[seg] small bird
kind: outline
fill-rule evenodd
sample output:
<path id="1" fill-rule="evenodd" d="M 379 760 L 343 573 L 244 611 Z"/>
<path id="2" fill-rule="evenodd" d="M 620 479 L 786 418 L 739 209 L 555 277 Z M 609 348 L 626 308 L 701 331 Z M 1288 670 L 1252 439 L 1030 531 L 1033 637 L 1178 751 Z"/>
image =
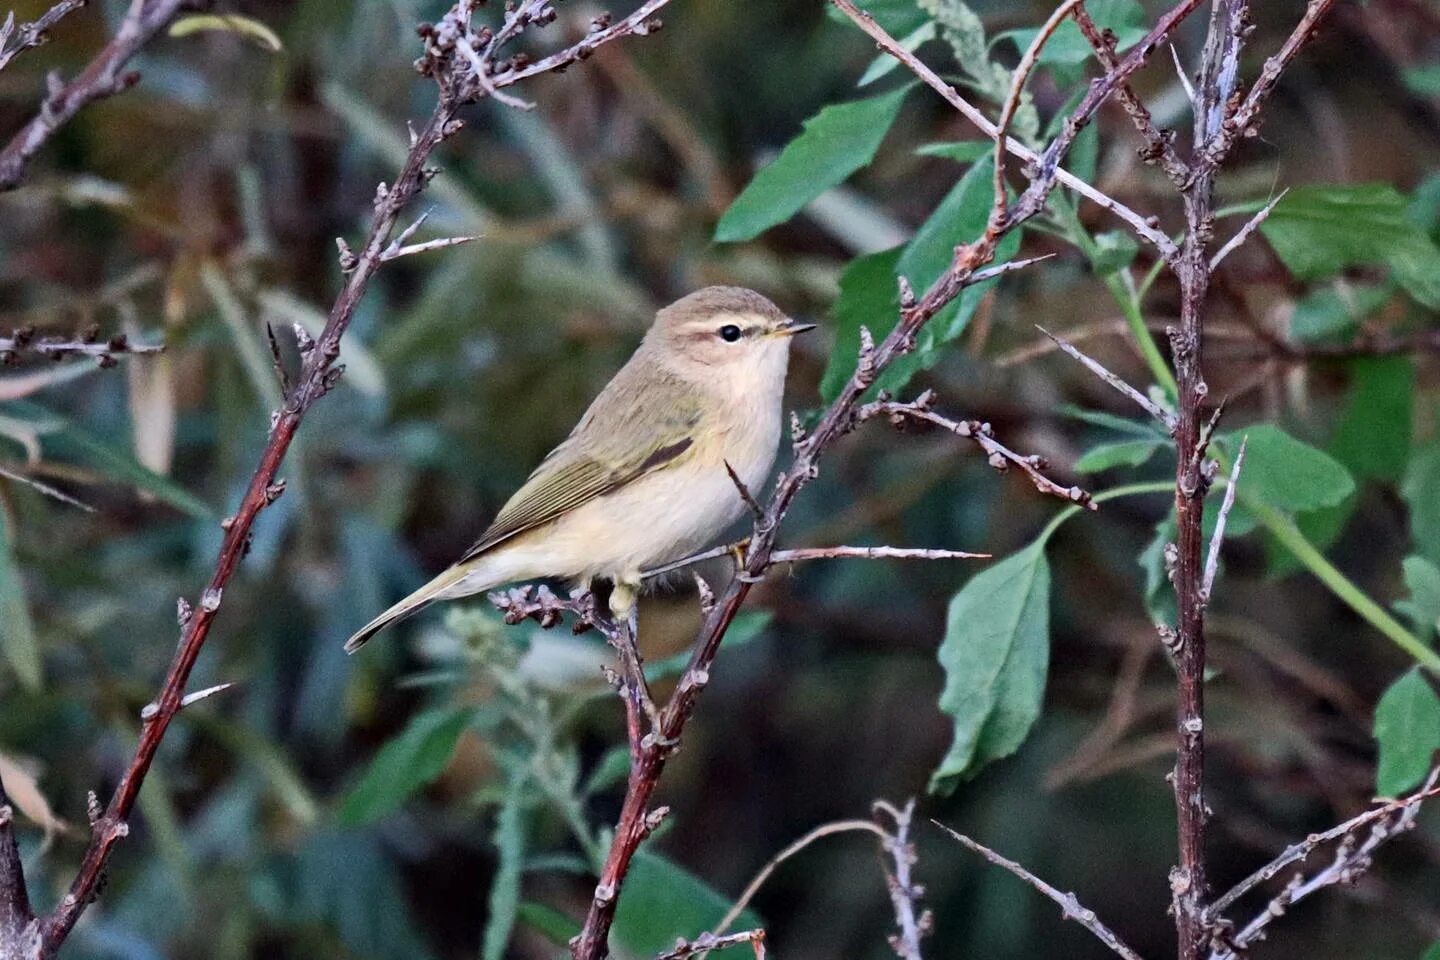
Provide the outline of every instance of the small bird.
<path id="1" fill-rule="evenodd" d="M 559 577 L 580 586 L 602 578 L 613 584 L 609 608 L 618 618 L 630 615 L 644 570 L 683 558 L 705 546 L 745 512 L 745 503 L 726 466 L 752 491 L 761 489 L 775 460 L 782 424 L 782 398 L 791 337 L 815 326 L 791 320 L 767 298 L 746 288 L 713 285 L 693 293 L 660 310 L 638 349 L 592 403 L 568 437 L 549 454 L 499 512 L 493 523 L 457 563 L 368 623 L 344 644 L 353 653 L 378 631 L 436 601 L 466 597 L 517 581 Z"/>

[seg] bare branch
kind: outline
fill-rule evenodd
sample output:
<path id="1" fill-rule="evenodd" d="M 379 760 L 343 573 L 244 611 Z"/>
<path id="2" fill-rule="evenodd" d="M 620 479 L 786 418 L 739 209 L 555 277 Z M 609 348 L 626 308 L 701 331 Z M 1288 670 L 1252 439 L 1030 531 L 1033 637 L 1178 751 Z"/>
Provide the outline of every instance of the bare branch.
<path id="1" fill-rule="evenodd" d="M 1440 794 L 1440 767 L 1435 767 L 1418 790 L 1406 797 L 1393 800 L 1291 846 L 1278 857 L 1243 880 L 1213 904 L 1206 912 L 1207 923 L 1220 943 L 1210 954 L 1210 960 L 1234 960 L 1252 943 L 1261 938 L 1266 927 L 1289 908 L 1312 894 L 1335 884 L 1352 883 L 1371 867 L 1373 853 L 1380 845 L 1412 828 L 1424 801 Z M 1256 886 L 1271 879 L 1287 866 L 1304 861 L 1318 846 L 1340 840 L 1333 862 L 1308 879 L 1300 872 L 1235 936 L 1226 935 L 1231 926 L 1223 919 L 1223 912 Z M 1367 826 L 1370 830 L 1362 841 L 1359 834 Z"/>
<path id="2" fill-rule="evenodd" d="M 991 863 L 1008 871 L 1030 885 L 1061 907 L 1063 918 L 1080 923 L 1113 952 L 1126 960 L 1140 960 L 1140 956 L 1128 946 L 1096 916 L 1094 912 L 1082 906 L 1073 892 L 1063 893 L 1039 878 L 1022 866 L 987 847 L 933 819 L 934 824 L 970 850 L 980 855 Z"/>
<path id="3" fill-rule="evenodd" d="M 201 6 L 204 0 L 133 0 L 116 35 L 75 79 L 50 93 L 42 103 L 39 113 L 17 133 L 0 151 L 0 192 L 13 189 L 19 184 L 30 162 L 50 138 L 82 108 L 93 101 L 124 91 L 139 81 L 139 73 L 122 71 L 130 59 L 184 9 Z"/>
<path id="4" fill-rule="evenodd" d="M 751 930 L 722 936 L 711 933 L 703 934 L 691 941 L 680 939 L 673 949 L 657 956 L 654 960 L 688 960 L 693 957 L 702 956 L 712 951 L 748 943 L 752 947 L 756 960 L 764 960 L 766 953 L 764 944 L 766 932 L 762 929 Z"/>
<path id="5" fill-rule="evenodd" d="M 28 486 L 46 496 L 69 505 L 91 513 L 97 512 L 94 507 L 39 480 L 29 476 L 0 466 L 0 476 Z"/>
<path id="6" fill-rule="evenodd" d="M 1138 390 L 1062 338 L 1037 325 L 1036 329 L 1049 338 L 1066 354 L 1077 360 L 1098 377 L 1138 405 L 1164 426 L 1173 434 L 1176 428 L 1176 418 Z"/>
<path id="7" fill-rule="evenodd" d="M 57 361 L 74 357 L 91 357 L 102 367 L 108 368 L 116 366 L 116 356 L 156 354 L 165 351 L 162 344 L 133 344 L 123 332 L 107 340 L 100 340 L 98 328 L 91 327 L 76 337 L 47 336 L 38 338 L 34 327 L 26 326 L 18 329 L 9 337 L 0 337 L 0 363 L 12 363 L 29 354 Z"/>
<path id="8" fill-rule="evenodd" d="M 998 138 L 999 130 L 982 112 L 896 40 L 867 13 L 863 12 L 849 0 L 830 0 L 833 4 L 877 42 L 878 46 L 901 63 L 940 95 L 963 116 L 993 140 Z M 1169 261 L 1179 252 L 1174 242 L 1147 218 L 1065 170 L 1059 168 L 1052 174 L 1060 183 L 1111 212 L 1128 224 L 1135 233 L 1155 246 L 1165 260 Z M 1178 11 L 1173 11 L 1156 29 L 1166 35 L 1203 0 L 1186 0 Z M 1039 165 L 1042 158 L 1016 139 L 1006 137 L 1004 141 L 1007 152 L 1031 164 Z"/>
<path id="9" fill-rule="evenodd" d="M 904 548 L 888 546 L 836 546 L 832 547 L 803 548 L 772 551 L 769 566 L 824 559 L 891 559 L 914 560 L 990 559 L 991 554 L 931 548 Z M 737 556 L 748 543 L 748 539 L 715 547 L 657 567 L 642 571 L 641 579 L 649 579 L 705 561 L 725 556 Z"/>
<path id="10" fill-rule="evenodd" d="M 884 835 L 882 846 L 893 865 L 893 872 L 888 865 L 886 871 L 887 884 L 899 932 L 890 938 L 891 946 L 902 960 L 922 960 L 921 941 L 933 928 L 933 917 L 928 910 L 917 912 L 917 905 L 925 890 L 913 879 L 912 872 L 917 860 L 915 849 L 910 836 L 914 812 L 915 802 L 913 798 L 900 809 L 885 801 L 878 801 L 873 805 L 877 815 L 883 813 L 894 822 L 894 835 Z"/>
<path id="11" fill-rule="evenodd" d="M 14 13 L 10 12 L 0 29 L 0 71 L 4 70 L 14 58 L 24 51 L 42 45 L 49 39 L 48 31 L 67 15 L 87 4 L 88 0 L 59 0 L 37 19 L 16 28 Z"/>
<path id="12" fill-rule="evenodd" d="M 973 420 L 958 421 L 940 415 L 931 409 L 932 394 L 927 391 L 914 401 L 905 403 L 882 399 L 865 405 L 855 412 L 857 422 L 881 416 L 887 417 L 897 426 L 909 419 L 930 423 L 977 443 L 987 455 L 990 466 L 1003 474 L 1011 464 L 1018 467 L 1039 491 L 1093 510 L 1097 508 L 1088 492 L 1077 486 L 1063 487 L 1040 472 L 1048 466 L 1044 459 L 1036 455 L 1025 456 L 1017 453 L 995 439 L 990 424 Z"/>
<path id="13" fill-rule="evenodd" d="M 0 781 L 0 944 L 12 945 L 24 942 L 34 919 L 28 895 L 24 872 L 14 828 L 14 808 Z"/>
<path id="14" fill-rule="evenodd" d="M 1284 196 L 1290 191 L 1286 188 L 1273 198 L 1244 225 L 1210 260 L 1209 268 L 1212 273 L 1216 270 L 1229 254 L 1245 243 L 1254 232 L 1261 226 Z"/>
<path id="15" fill-rule="evenodd" d="M 1152 115 L 1129 84 L 1123 84 L 1117 89 L 1116 97 L 1146 142 L 1138 154 L 1145 163 L 1158 163 L 1166 175 L 1177 186 L 1181 186 L 1187 181 L 1189 174 L 1188 164 L 1180 158 L 1173 145 L 1173 131 L 1156 129 Z M 1118 62 L 1115 52 L 1115 35 L 1107 30 L 1101 31 L 1083 4 L 1074 9 L 1074 18 L 1081 31 L 1094 50 L 1097 58 L 1107 71 L 1116 69 Z"/>
<path id="16" fill-rule="evenodd" d="M 400 247 L 392 246 L 381 257 L 382 261 L 387 261 L 403 257 L 461 245 L 481 239 L 481 235 L 472 235 L 441 238 Z"/>
<path id="17" fill-rule="evenodd" d="M 1238 484 L 1245 456 L 1248 440 L 1247 435 L 1242 441 L 1232 468 L 1229 480 L 1211 539 L 1203 577 L 1202 594 L 1207 602 L 1211 596 L 1214 582 L 1217 572 L 1226 524 L 1235 501 Z"/>
<path id="18" fill-rule="evenodd" d="M 1268 59 L 1262 68 L 1260 75 L 1243 100 L 1225 121 L 1218 136 L 1206 146 L 1199 160 L 1207 168 L 1212 170 L 1223 162 L 1238 138 L 1255 136 L 1258 132 L 1257 125 L 1259 113 L 1276 87 L 1283 71 L 1313 36 L 1322 20 L 1335 4 L 1335 0 L 1310 0 L 1304 15 L 1278 52 Z"/>

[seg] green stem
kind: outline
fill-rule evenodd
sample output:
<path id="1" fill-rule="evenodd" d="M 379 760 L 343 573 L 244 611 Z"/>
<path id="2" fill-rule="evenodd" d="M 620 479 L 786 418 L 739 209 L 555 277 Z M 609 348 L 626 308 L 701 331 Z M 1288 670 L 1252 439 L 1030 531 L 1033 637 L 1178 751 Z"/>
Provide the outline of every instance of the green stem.
<path id="1" fill-rule="evenodd" d="M 1168 481 L 1151 481 L 1131 484 L 1113 488 L 1094 495 L 1091 502 L 1099 503 L 1130 496 L 1157 493 L 1173 493 L 1173 483 Z M 1036 538 L 1035 543 L 1044 544 L 1064 522 L 1084 509 L 1077 505 L 1072 505 L 1059 512 L 1047 525 Z"/>
<path id="2" fill-rule="evenodd" d="M 1409 631 L 1325 558 L 1287 516 L 1272 507 L 1245 497 L 1243 493 L 1239 497 L 1272 535 L 1333 593 L 1356 613 L 1431 671 L 1440 674 L 1440 655 Z"/>
<path id="3" fill-rule="evenodd" d="M 1118 304 L 1153 378 L 1161 385 L 1172 398 L 1178 395 L 1178 387 L 1174 376 L 1145 323 L 1140 304 L 1140 294 L 1122 281 L 1119 273 L 1105 277 L 1105 284 Z"/>

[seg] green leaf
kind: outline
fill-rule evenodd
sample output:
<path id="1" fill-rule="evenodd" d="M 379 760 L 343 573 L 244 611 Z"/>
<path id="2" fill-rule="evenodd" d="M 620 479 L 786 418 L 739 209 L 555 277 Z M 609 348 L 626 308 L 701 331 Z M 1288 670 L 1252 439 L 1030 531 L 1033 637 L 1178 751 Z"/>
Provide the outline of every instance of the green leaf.
<path id="1" fill-rule="evenodd" d="M 1377 772 L 1377 793 L 1392 798 L 1418 785 L 1429 772 L 1434 752 L 1440 748 L 1440 699 L 1419 666 L 1409 670 L 1386 691 L 1376 708 L 1374 735 L 1379 745 L 1379 762 Z"/>
<path id="2" fill-rule="evenodd" d="M 1082 473 L 1098 473 L 1121 466 L 1138 466 L 1148 461 L 1163 444 L 1158 440 L 1133 440 L 1099 445 L 1088 451 L 1075 462 L 1074 469 Z"/>
<path id="3" fill-rule="evenodd" d="M 919 8 L 914 0 L 858 0 L 856 5 L 869 14 L 889 33 L 893 36 L 908 34 L 922 26 L 929 19 L 925 12 Z M 853 27 L 853 23 L 843 12 L 829 4 L 825 4 L 826 14 L 834 21 Z"/>
<path id="4" fill-rule="evenodd" d="M 26 603 L 22 578 L 15 558 L 9 518 L 5 511 L 0 510 L 0 615 L 5 625 L 0 635 L 0 646 L 23 686 L 34 691 L 42 685 L 42 662 L 33 626 Z"/>
<path id="5" fill-rule="evenodd" d="M 994 153 L 994 147 L 992 143 L 984 141 L 960 141 L 956 142 L 939 142 L 922 145 L 914 151 L 918 155 L 950 159 L 963 164 L 970 164 Z"/>
<path id="6" fill-rule="evenodd" d="M 875 57 L 857 82 L 857 87 L 864 87 L 887 75 L 900 65 L 900 61 L 885 51 Z M 913 52 L 925 43 L 937 37 L 937 27 L 935 23 L 929 22 L 923 24 L 899 41 L 900 46 L 908 52 Z"/>
<path id="7" fill-rule="evenodd" d="M 581 932 L 581 925 L 568 916 L 546 905 L 531 901 L 527 901 L 520 904 L 517 910 L 517 920 L 539 932 L 553 943 L 559 946 L 567 945 L 569 940 Z"/>
<path id="8" fill-rule="evenodd" d="M 1425 64 L 1425 65 L 1403 68 L 1401 72 L 1402 79 L 1407 89 L 1422 96 L 1431 97 L 1440 96 L 1440 64 Z"/>
<path id="9" fill-rule="evenodd" d="M 439 776 L 448 764 L 460 736 L 470 721 L 470 709 L 448 707 L 425 710 L 413 717 L 403 732 L 383 746 L 358 783 L 343 800 L 337 816 L 342 823 L 357 825 L 376 821 L 398 810 L 410 796 Z"/>
<path id="10" fill-rule="evenodd" d="M 623 781 L 628 775 L 630 762 L 628 746 L 617 746 L 607 751 L 595 765 L 586 781 L 582 793 L 587 796 L 607 789 Z"/>
<path id="11" fill-rule="evenodd" d="M 1352 379 L 1343 410 L 1327 450 L 1357 478 L 1398 482 L 1404 473 L 1410 454 L 1414 381 L 1414 363 L 1409 357 L 1372 357 L 1353 360 L 1349 363 Z"/>
<path id="12" fill-rule="evenodd" d="M 1395 604 L 1397 609 L 1413 621 L 1417 634 L 1422 640 L 1431 641 L 1440 627 L 1440 567 L 1422 557 L 1410 556 L 1403 561 L 1404 580 L 1410 597 Z"/>
<path id="13" fill-rule="evenodd" d="M 519 775 L 510 777 L 504 800 L 498 813 L 494 837 L 500 859 L 489 894 L 489 910 L 483 939 L 482 960 L 502 960 L 517 916 L 525 843 L 525 787 L 528 777 Z"/>
<path id="14" fill-rule="evenodd" d="M 1422 957 L 1421 960 L 1440 960 L 1440 942 L 1437 942 L 1428 949 Z"/>
<path id="15" fill-rule="evenodd" d="M 972 242 L 985 228 L 993 203 L 992 163 L 988 159 L 973 165 L 931 214 L 906 247 L 896 267 L 898 274 L 906 277 L 917 292 L 927 289 L 952 265 L 956 244 Z M 942 348 L 961 334 L 995 280 L 966 288 L 919 331 L 916 349 L 893 362 L 879 377 L 874 388 L 897 392 L 920 370 L 927 369 L 938 361 Z M 890 286 L 897 305 L 870 326 L 877 340 L 893 328 L 898 319 L 898 290 L 893 277 Z M 1012 257 L 1019 248 L 1020 231 L 1012 231 L 1000 242 L 994 257 L 1000 263 Z M 847 361 L 853 371 L 856 353 L 851 352 Z M 858 346 L 858 327 L 854 339 Z M 832 353 L 832 363 L 839 359 Z"/>
<path id="16" fill-rule="evenodd" d="M 255 19 L 234 14 L 191 14 L 177 18 L 168 29 L 169 36 L 177 38 L 208 31 L 220 31 L 237 33 L 272 53 L 281 51 L 283 47 L 281 40 L 269 26 Z"/>
<path id="17" fill-rule="evenodd" d="M 909 85 L 872 98 L 824 107 L 816 116 L 805 122 L 803 132 L 788 144 L 773 162 L 761 169 L 724 214 L 716 227 L 715 240 L 722 242 L 750 240 L 766 230 L 789 219 L 813 199 L 841 182 L 870 162 L 897 115 Z"/>
<path id="18" fill-rule="evenodd" d="M 839 281 L 839 294 L 832 307 L 835 333 L 835 342 L 820 387 L 821 398 L 828 404 L 839 394 L 855 370 L 860 344 L 860 327 L 866 325 L 877 338 L 894 325 L 899 309 L 899 299 L 896 278 L 899 260 L 905 248 L 897 248 L 855 258 L 846 268 Z"/>
<path id="19" fill-rule="evenodd" d="M 1061 404 L 1054 409 L 1057 413 L 1094 425 L 1159 442 L 1164 442 L 1169 438 L 1152 419 L 1139 420 L 1127 418 L 1103 411 L 1085 409 L 1071 404 Z"/>
<path id="20" fill-rule="evenodd" d="M 1243 498 L 1253 498 L 1292 514 L 1339 504 L 1355 490 L 1355 483 L 1346 468 L 1326 453 L 1296 439 L 1272 424 L 1260 424 L 1228 435 L 1223 440 L 1230 451 L 1238 450 L 1243 435 L 1249 438 L 1245 462 L 1239 485 L 1239 495 Z"/>
<path id="21" fill-rule="evenodd" d="M 656 853 L 643 849 L 635 854 L 620 894 L 612 935 L 615 941 L 633 955 L 652 956 L 673 948 L 677 938 L 691 939 L 715 927 L 731 906 L 731 901 L 686 870 Z M 745 910 L 733 925 L 731 929 L 748 929 L 764 926 L 752 911 Z M 742 945 L 739 949 L 749 953 L 749 946 Z"/>
<path id="22" fill-rule="evenodd" d="M 1337 281 L 1334 285 L 1314 290 L 1297 301 L 1291 317 L 1290 332 L 1293 338 L 1304 343 L 1312 343 L 1333 341 L 1353 334 L 1363 320 L 1385 303 L 1391 297 L 1391 290 L 1384 286 Z"/>
<path id="23" fill-rule="evenodd" d="M 1037 542 L 972 577 L 950 602 L 945 636 L 937 655 L 947 678 L 938 706 L 954 720 L 953 744 L 930 780 L 931 792 L 948 793 L 988 763 L 1014 753 L 1039 715 L 1049 655 L 1048 623 L 1050 583 L 1043 542 Z"/>
<path id="24" fill-rule="evenodd" d="M 1138 253 L 1138 244 L 1128 232 L 1116 230 L 1098 234 L 1094 238 L 1095 249 L 1092 264 L 1096 273 L 1101 276 L 1116 273 L 1129 267 Z"/>
<path id="25" fill-rule="evenodd" d="M 1260 228 L 1286 267 L 1301 280 L 1332 278 L 1347 267 L 1363 264 L 1388 264 L 1397 282 L 1417 301 L 1432 308 L 1440 308 L 1440 249 L 1410 216 L 1407 199 L 1388 183 L 1295 187 L 1282 198 Z"/>
<path id="26" fill-rule="evenodd" d="M 1175 624 L 1178 614 L 1174 590 L 1171 586 L 1165 566 L 1164 556 L 1166 544 L 1174 544 L 1179 536 L 1173 507 L 1164 519 L 1156 525 L 1154 536 L 1136 560 L 1145 577 L 1143 598 L 1146 610 L 1153 624 Z"/>
<path id="27" fill-rule="evenodd" d="M 1440 488 L 1440 440 L 1436 440 L 1413 452 L 1399 490 L 1409 505 L 1411 541 L 1418 553 L 1433 562 L 1440 563 L 1440 497 L 1436 493 Z"/>
<path id="28" fill-rule="evenodd" d="M 1086 9 L 1100 28 L 1113 30 L 1118 39 L 1117 50 L 1123 51 L 1142 39 L 1146 33 L 1144 9 L 1136 0 L 1088 0 Z M 1094 55 L 1093 48 L 1073 21 L 1067 17 L 1042 48 L 1038 63 L 1044 65 L 1062 65 L 1071 66 L 1087 63 Z M 997 35 L 996 40 L 1011 39 L 1021 52 L 1026 50 L 1038 32 L 1037 28 L 1025 28 L 1006 31 Z"/>

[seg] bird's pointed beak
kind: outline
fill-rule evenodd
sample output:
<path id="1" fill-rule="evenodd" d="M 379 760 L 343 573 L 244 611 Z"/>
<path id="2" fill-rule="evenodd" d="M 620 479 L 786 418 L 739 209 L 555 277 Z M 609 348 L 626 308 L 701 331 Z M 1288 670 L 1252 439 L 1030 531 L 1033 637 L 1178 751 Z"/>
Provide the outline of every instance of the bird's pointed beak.
<path id="1" fill-rule="evenodd" d="M 778 327 L 772 332 L 771 336 L 784 337 L 789 337 L 806 332 L 815 328 L 816 324 L 798 321 L 791 319 Z"/>

